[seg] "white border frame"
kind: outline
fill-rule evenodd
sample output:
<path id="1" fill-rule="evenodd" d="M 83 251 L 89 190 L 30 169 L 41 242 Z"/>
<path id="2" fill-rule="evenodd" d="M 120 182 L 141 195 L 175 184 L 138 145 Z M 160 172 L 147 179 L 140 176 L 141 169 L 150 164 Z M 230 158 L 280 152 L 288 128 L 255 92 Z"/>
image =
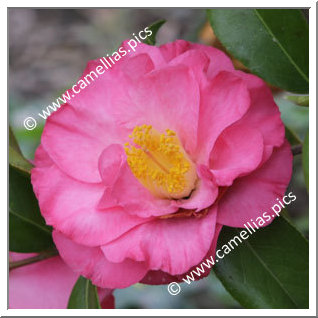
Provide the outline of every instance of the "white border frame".
<path id="1" fill-rule="evenodd" d="M 8 261 L 7 256 L 8 221 L 7 212 L 7 194 L 8 188 L 6 179 L 8 160 L 2 155 L 0 160 L 2 164 L 2 175 L 0 196 L 3 208 L 0 232 L 1 269 L 0 302 L 0 316 L 7 316 L 109 316 L 164 316 L 168 315 L 179 316 L 269 316 L 316 316 L 316 164 L 316 47 L 316 1 L 275 0 L 259 1 L 249 1 L 243 0 L 239 2 L 240 7 L 271 7 L 281 8 L 285 7 L 310 8 L 309 26 L 310 30 L 310 56 L 309 60 L 310 70 L 310 108 L 309 125 L 310 137 L 309 141 L 310 147 L 310 158 L 309 162 L 310 172 L 309 211 L 310 220 L 309 225 L 309 238 L 310 246 L 309 263 L 310 267 L 309 294 L 309 309 L 226 309 L 103 309 L 92 309 L 88 310 L 82 309 L 7 309 L 7 285 L 3 282 L 7 282 Z M 8 7 L 26 7 L 26 2 L 19 0 L 7 1 L 1 7 L 1 44 L 2 48 L 0 51 L 2 64 L 1 73 L 5 79 L 2 83 L 6 82 L 7 76 L 8 47 L 7 28 L 7 13 Z M 137 0 L 132 2 L 122 1 L 114 6 L 105 7 L 105 1 L 99 0 L 90 0 L 88 8 L 94 7 L 101 8 L 123 8 L 132 6 L 136 8 L 164 7 L 184 7 L 185 1 L 170 1 L 150 2 Z M 80 5 L 78 0 L 62 0 L 48 1 L 44 4 L 42 0 L 31 0 L 27 2 L 29 7 L 87 8 Z M 2 120 L 1 131 L 1 149 L 7 149 L 7 132 L 8 118 L 7 108 L 3 106 L 0 109 L 0 116 Z M 223 0 L 219 6 L 216 2 L 196 0 L 197 8 L 237 7 L 238 2 Z M 0 85 L 1 96 L 8 97 L 6 85 Z"/>

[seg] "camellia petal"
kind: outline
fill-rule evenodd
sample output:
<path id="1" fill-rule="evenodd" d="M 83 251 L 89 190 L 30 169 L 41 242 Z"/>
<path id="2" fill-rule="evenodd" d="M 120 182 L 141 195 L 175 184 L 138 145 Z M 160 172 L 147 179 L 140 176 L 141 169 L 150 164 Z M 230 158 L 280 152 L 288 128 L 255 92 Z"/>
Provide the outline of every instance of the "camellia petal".
<path id="1" fill-rule="evenodd" d="M 192 72 L 185 65 L 178 65 L 176 66 L 168 66 L 163 69 L 159 69 L 148 74 L 131 86 L 128 90 L 130 105 L 118 104 L 113 111 L 116 122 L 120 125 L 131 129 L 144 124 L 153 126 L 158 131 L 163 132 L 167 129 L 174 130 L 182 143 L 186 151 L 190 152 L 194 149 L 196 142 L 200 98 L 199 91 L 199 86 Z"/>
<path id="2" fill-rule="evenodd" d="M 252 219 L 255 220 L 263 215 L 263 212 L 267 212 L 272 217 L 271 222 L 276 215 L 270 208 L 277 203 L 276 199 L 283 197 L 292 173 L 292 155 L 289 144 L 286 140 L 282 147 L 275 149 L 271 157 L 263 166 L 252 173 L 235 181 L 232 186 L 228 188 L 219 203 L 219 210 L 217 222 L 227 226 L 238 227 L 242 227 Z"/>
<path id="3" fill-rule="evenodd" d="M 33 169 L 31 179 L 35 193 L 39 202 L 41 212 L 47 223 L 60 231 L 77 242 L 91 246 L 102 244 L 112 240 L 139 224 L 147 222 L 147 219 L 139 218 L 137 216 L 127 215 L 122 209 L 117 207 L 106 211 L 102 211 L 98 208 L 98 204 L 106 188 L 101 184 L 93 184 L 80 182 L 69 177 L 52 164 L 50 167 L 37 167 Z"/>
<path id="4" fill-rule="evenodd" d="M 264 148 L 263 163 L 270 157 L 274 147 L 279 147 L 284 143 L 285 129 L 281 118 L 279 109 L 275 103 L 271 92 L 269 88 L 263 80 L 252 74 L 247 74 L 240 71 L 236 71 L 235 74 L 244 80 L 249 90 L 251 101 L 251 106 L 245 116 L 240 119 L 239 123 L 255 129 L 262 133 L 264 141 Z"/>
<path id="5" fill-rule="evenodd" d="M 244 125 L 236 125 L 234 124 L 223 131 L 216 141 L 213 149 L 210 155 L 210 160 L 209 167 L 214 176 L 216 181 L 219 186 L 230 186 L 237 177 L 245 175 L 255 170 L 261 162 L 264 148 L 262 134 L 257 130 Z M 250 147 L 252 143 L 254 147 Z"/>
<path id="6" fill-rule="evenodd" d="M 222 71 L 216 76 L 205 89 L 203 93 L 200 108 L 197 154 L 197 161 L 203 164 L 207 164 L 211 150 L 212 149 L 217 138 L 223 130 L 241 118 L 250 107 L 250 96 L 247 88 L 243 80 L 229 72 Z"/>
<path id="7" fill-rule="evenodd" d="M 124 288 L 136 283 L 142 279 L 146 273 L 148 269 L 145 263 L 131 260 L 125 260 L 119 264 L 107 260 L 99 247 L 88 247 L 74 243 L 73 241 L 67 238 L 59 232 L 55 231 L 53 233 L 53 238 L 63 260 L 71 267 L 73 271 L 91 280 L 93 284 L 105 288 Z"/>
<path id="8" fill-rule="evenodd" d="M 200 261 L 208 251 L 214 236 L 216 215 L 216 209 L 212 208 L 206 216 L 201 218 L 180 219 L 176 218 L 158 220 L 142 225 L 127 233 L 118 239 L 103 246 L 102 249 L 107 259 L 113 262 L 120 263 L 127 258 L 137 261 L 143 261 L 147 263 L 149 268 L 164 271 L 172 275 L 181 274 Z"/>
<path id="9" fill-rule="evenodd" d="M 146 284 L 153 285 L 168 284 L 172 282 L 183 282 L 182 278 L 187 279 L 187 275 L 191 275 L 191 271 L 196 269 L 197 266 L 201 268 L 201 263 L 204 262 L 207 264 L 206 260 L 209 259 L 211 262 L 211 257 L 215 258 L 218 237 L 223 225 L 216 224 L 215 231 L 212 243 L 210 248 L 208 252 L 204 257 L 201 262 L 194 266 L 185 273 L 178 275 L 171 275 L 165 272 L 159 270 L 155 271 L 149 271 L 146 276 L 142 279 L 141 283 Z M 209 275 L 212 268 L 208 268 L 204 267 L 205 271 L 204 273 L 200 272 L 202 276 L 198 277 L 194 277 L 198 280 L 204 278 Z"/>

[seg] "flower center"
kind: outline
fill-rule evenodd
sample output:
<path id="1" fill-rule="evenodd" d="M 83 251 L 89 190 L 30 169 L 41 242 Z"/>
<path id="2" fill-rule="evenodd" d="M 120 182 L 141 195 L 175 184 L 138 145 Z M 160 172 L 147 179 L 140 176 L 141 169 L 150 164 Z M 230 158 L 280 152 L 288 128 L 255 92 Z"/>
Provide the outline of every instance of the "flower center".
<path id="1" fill-rule="evenodd" d="M 189 196 L 194 188 L 197 178 L 195 167 L 184 150 L 179 140 L 174 131 L 167 129 L 165 133 L 161 134 L 149 124 L 135 127 L 130 137 L 131 141 L 125 144 L 125 149 L 128 164 L 132 172 L 135 176 L 150 192 L 158 197 L 164 198 L 179 199 Z"/>

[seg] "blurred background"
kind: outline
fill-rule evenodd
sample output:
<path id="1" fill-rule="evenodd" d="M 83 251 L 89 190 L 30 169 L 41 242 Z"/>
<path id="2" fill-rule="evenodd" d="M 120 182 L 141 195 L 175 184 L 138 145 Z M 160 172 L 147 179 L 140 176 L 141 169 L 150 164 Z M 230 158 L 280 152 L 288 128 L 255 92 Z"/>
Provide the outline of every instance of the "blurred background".
<path id="1" fill-rule="evenodd" d="M 158 20 L 163 19 L 167 21 L 160 30 L 157 36 L 157 45 L 181 39 L 212 45 L 224 50 L 206 20 L 205 10 L 197 9 L 170 8 L 164 9 L 22 9 L 9 9 L 8 17 L 9 25 L 9 122 L 26 158 L 33 160 L 35 150 L 39 143 L 44 123 L 39 120 L 36 129 L 29 131 L 24 128 L 23 121 L 28 115 L 39 119 L 38 113 L 49 105 L 77 80 L 83 71 L 88 60 L 95 59 L 115 51 L 123 40 L 131 38 L 132 34 L 141 30 Z M 166 286 L 150 286 L 138 284 L 126 289 L 115 291 L 116 308 L 240 308 L 239 304 L 229 295 L 212 272 L 208 278 L 191 284 L 181 284 L 182 292 L 176 296 L 168 294 Z M 289 216 L 304 235 L 308 237 L 308 197 L 304 183 L 300 156 L 295 156 L 293 178 L 289 188 L 297 196 L 297 200 L 288 208 Z M 282 114 L 283 121 L 302 139 L 308 126 L 308 108 L 296 106 L 284 98 L 285 93 L 272 87 L 273 94 Z M 232 59 L 236 68 L 248 71 L 239 61 Z"/>

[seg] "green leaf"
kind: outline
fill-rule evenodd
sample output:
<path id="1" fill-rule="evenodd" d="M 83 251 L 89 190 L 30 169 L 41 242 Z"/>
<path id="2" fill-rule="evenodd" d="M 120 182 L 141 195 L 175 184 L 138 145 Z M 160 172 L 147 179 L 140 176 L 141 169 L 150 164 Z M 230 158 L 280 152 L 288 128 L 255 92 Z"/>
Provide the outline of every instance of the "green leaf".
<path id="1" fill-rule="evenodd" d="M 306 96 L 302 95 L 301 96 L 297 95 L 289 95 L 285 98 L 290 101 L 291 101 L 300 106 L 304 106 L 308 107 L 309 105 L 309 97 L 307 94 Z"/>
<path id="2" fill-rule="evenodd" d="M 291 129 L 286 126 L 285 127 L 285 136 L 289 142 L 292 146 L 301 144 L 302 143 L 301 139 L 297 136 L 297 134 L 291 130 Z"/>
<path id="3" fill-rule="evenodd" d="M 9 143 L 10 147 L 11 147 L 18 153 L 22 155 L 22 153 L 19 146 L 17 141 L 10 126 L 9 127 Z"/>
<path id="4" fill-rule="evenodd" d="M 166 21 L 167 20 L 160 20 L 150 25 L 148 28 L 149 29 L 152 31 L 152 34 L 145 39 L 144 42 L 145 43 L 151 45 L 155 45 L 156 43 L 156 37 L 157 33 L 160 28 Z"/>
<path id="5" fill-rule="evenodd" d="M 245 240 L 241 239 L 242 243 L 238 242 L 238 246 L 232 245 L 236 248 L 222 258 L 214 268 L 216 274 L 230 294 L 245 308 L 308 308 L 309 286 L 309 257 L 308 242 L 282 215 L 270 225 L 262 229 L 258 229 L 254 234 L 250 234 L 249 238 Z M 229 245 L 229 241 L 239 234 L 242 229 L 236 229 L 227 227 L 223 227 L 218 242 L 218 249 L 222 248 L 225 244 Z"/>
<path id="6" fill-rule="evenodd" d="M 288 91 L 299 93 L 308 93 L 309 55 L 309 34 L 308 25 L 301 11 L 297 9 L 213 9 L 208 12 L 209 20 L 216 35 L 228 51 L 239 60 L 254 73 L 258 75 L 271 84 Z"/>
<path id="7" fill-rule="evenodd" d="M 68 309 L 101 309 L 97 292 L 97 288 L 91 282 L 91 281 L 81 276 L 80 276 L 74 286 L 68 302 Z"/>
<path id="8" fill-rule="evenodd" d="M 31 163 L 24 158 L 14 135 L 10 127 L 9 128 L 9 165 L 19 170 L 23 173 L 27 175 L 29 175 L 32 167 Z"/>
<path id="9" fill-rule="evenodd" d="M 309 190 L 309 131 L 308 131 L 305 137 L 305 138 L 302 151 L 302 162 L 304 174 L 305 182 L 308 192 Z"/>
<path id="10" fill-rule="evenodd" d="M 30 176 L 26 176 L 17 169 L 9 165 L 9 250 L 15 252 L 23 253 L 40 252 L 54 247 L 54 245 L 51 234 L 51 228 L 46 225 L 44 220 L 40 213 L 37 200 L 34 194 L 30 180 Z"/>
<path id="11" fill-rule="evenodd" d="M 303 141 L 309 126 L 309 108 L 305 107 L 300 107 L 282 97 L 278 97 L 274 99 L 279 108 L 281 113 L 281 117 L 284 124 L 288 130 L 287 135 L 288 140 L 293 144 L 295 144 L 288 134 L 291 133 L 296 139 L 302 143 Z M 300 142 L 295 142 L 298 143 Z"/>

